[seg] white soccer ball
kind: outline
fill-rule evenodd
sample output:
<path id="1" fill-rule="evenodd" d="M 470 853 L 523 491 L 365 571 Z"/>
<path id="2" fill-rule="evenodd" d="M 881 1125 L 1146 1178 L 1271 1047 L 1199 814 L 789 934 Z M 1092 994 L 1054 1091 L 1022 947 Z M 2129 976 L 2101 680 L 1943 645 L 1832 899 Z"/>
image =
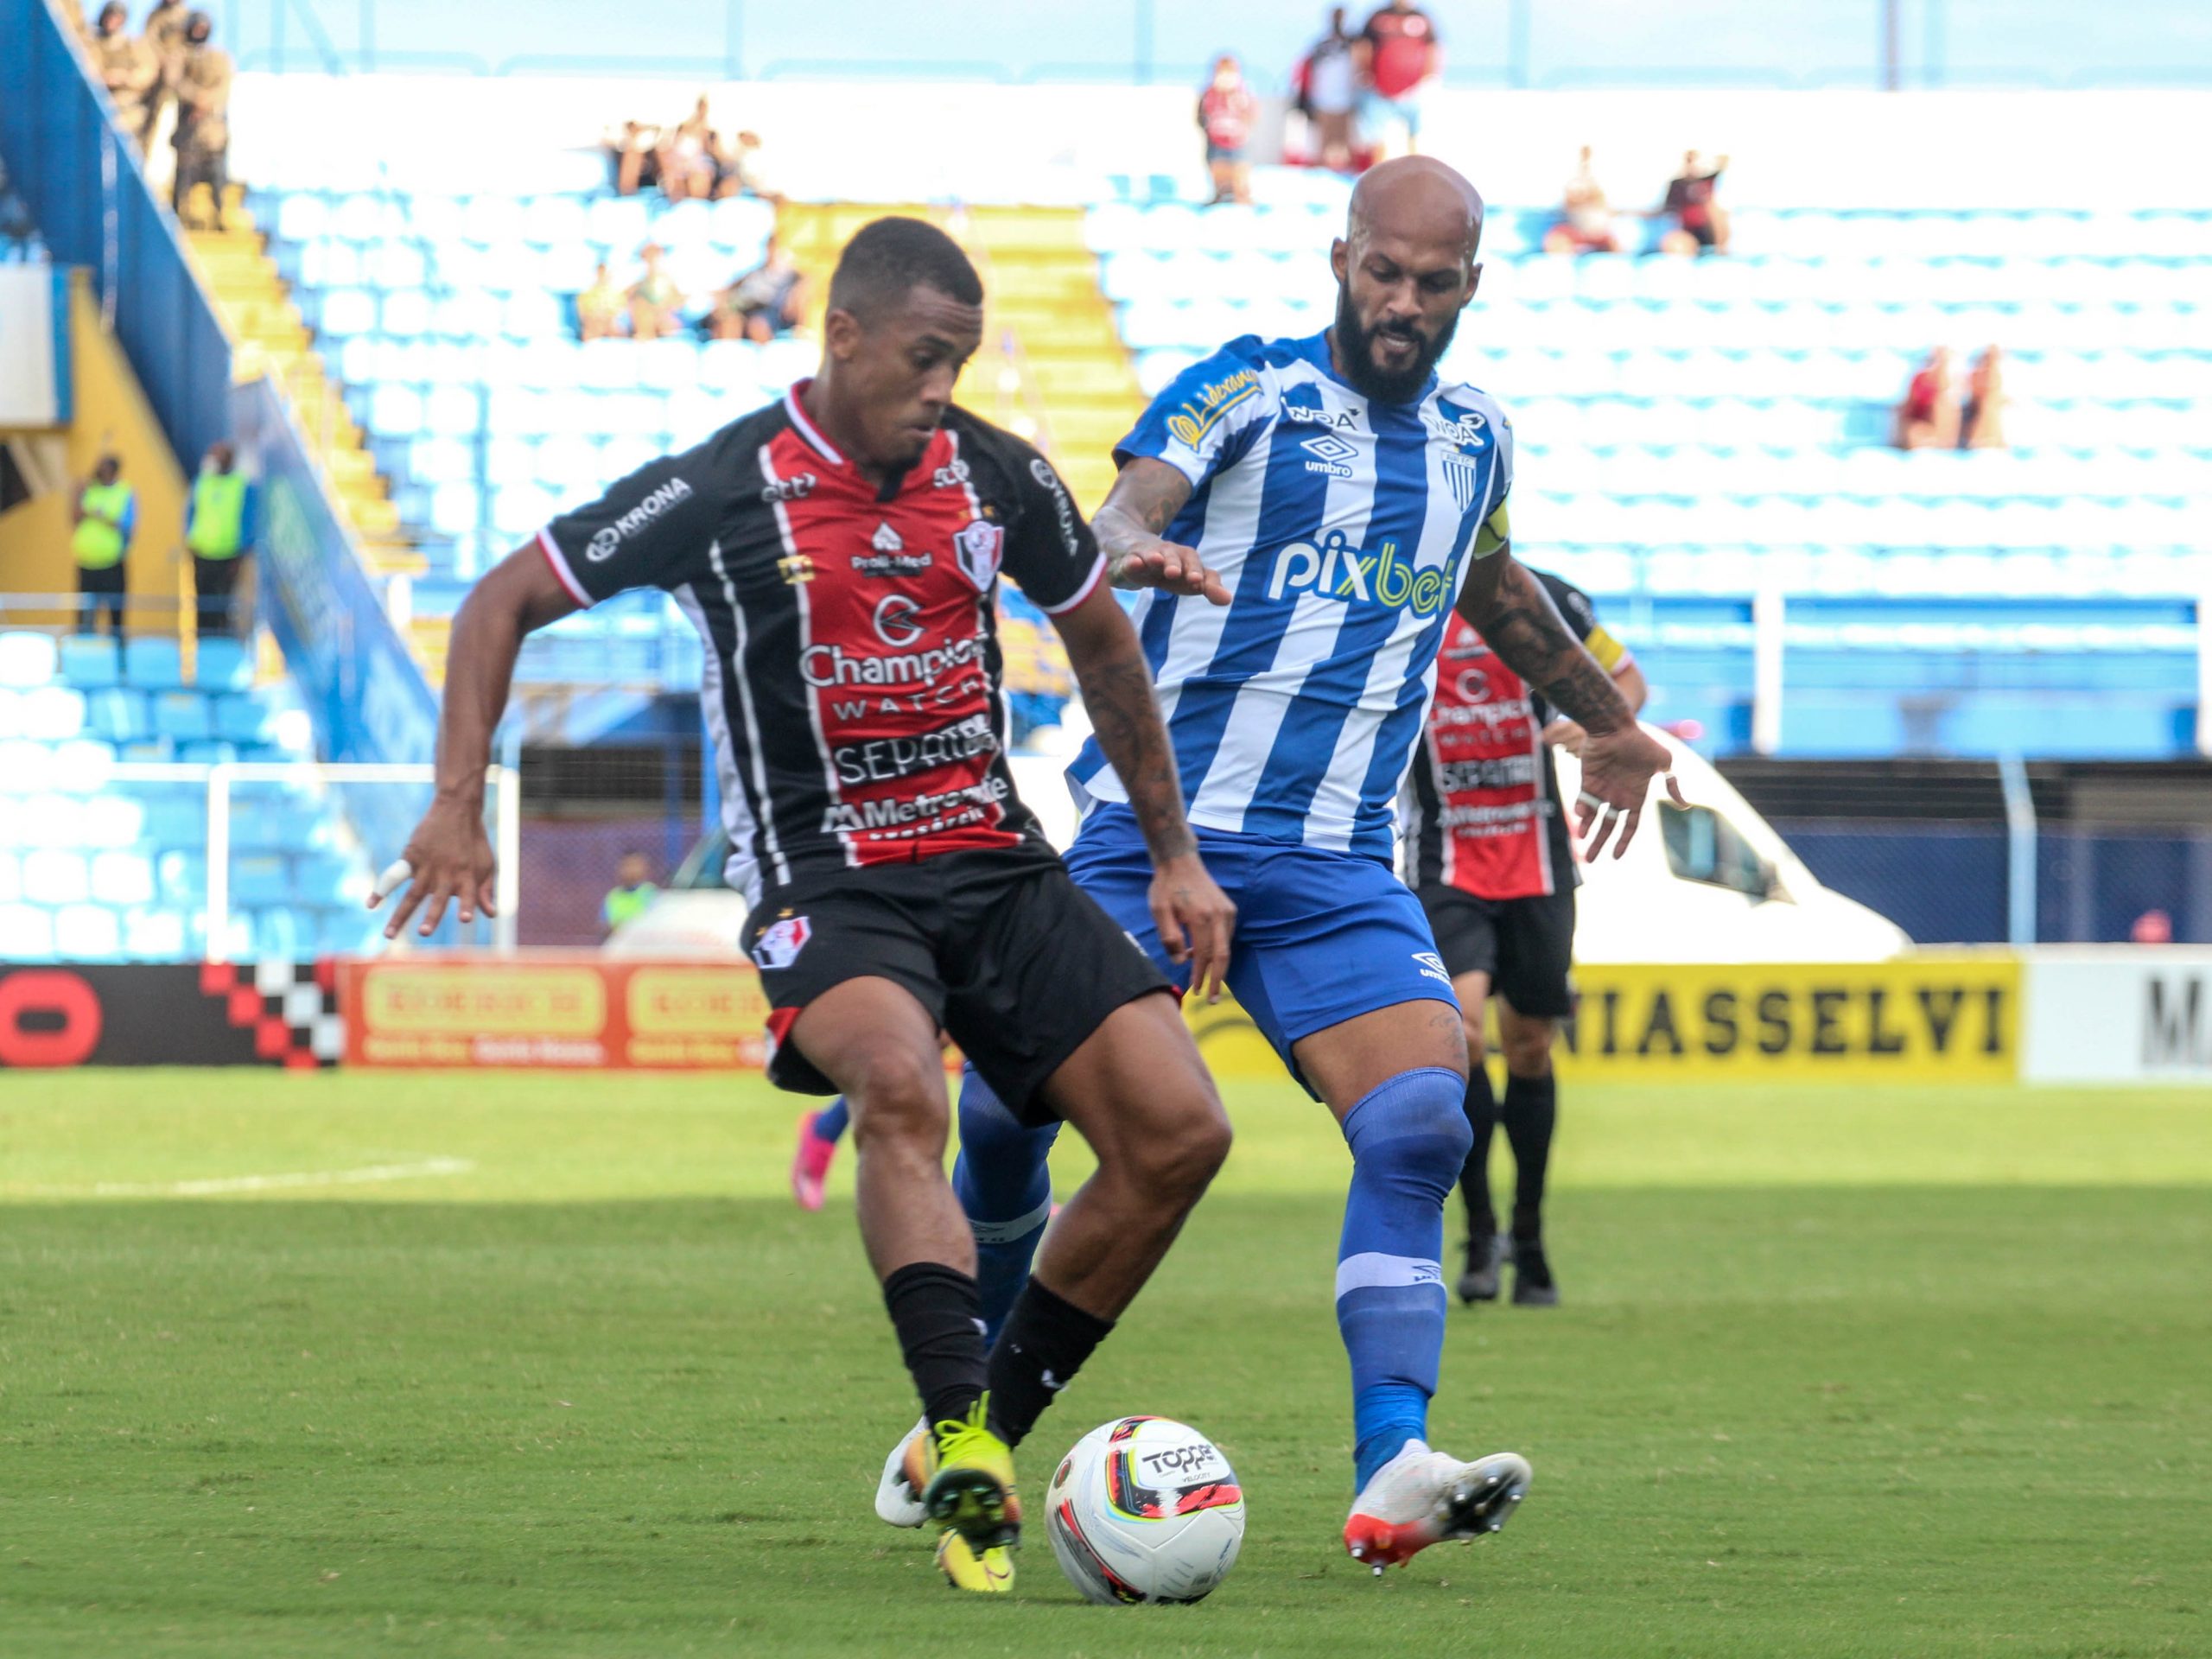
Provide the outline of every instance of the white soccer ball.
<path id="1" fill-rule="evenodd" d="M 1046 1529 L 1061 1571 L 1088 1599 L 1102 1605 L 1197 1602 L 1226 1578 L 1238 1555 L 1247 1518 L 1241 1489 L 1226 1458 L 1207 1438 L 1186 1426 L 1157 1416 L 1130 1416 L 1104 1424 L 1084 1437 L 1060 1463 L 1047 1490 Z"/>

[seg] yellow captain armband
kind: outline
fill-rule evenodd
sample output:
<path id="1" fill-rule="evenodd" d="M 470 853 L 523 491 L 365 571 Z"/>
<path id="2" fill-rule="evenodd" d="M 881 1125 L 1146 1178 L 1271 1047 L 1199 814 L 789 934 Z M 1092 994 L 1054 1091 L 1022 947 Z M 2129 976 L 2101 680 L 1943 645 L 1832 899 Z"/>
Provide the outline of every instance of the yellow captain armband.
<path id="1" fill-rule="evenodd" d="M 1502 502 L 1478 528 L 1475 537 L 1472 552 L 1476 558 L 1486 557 L 1506 548 L 1511 539 L 1507 503 Z"/>
<path id="2" fill-rule="evenodd" d="M 1600 626 L 1593 626 L 1582 640 L 1586 649 L 1609 674 L 1614 672 L 1628 655 L 1626 647 Z"/>

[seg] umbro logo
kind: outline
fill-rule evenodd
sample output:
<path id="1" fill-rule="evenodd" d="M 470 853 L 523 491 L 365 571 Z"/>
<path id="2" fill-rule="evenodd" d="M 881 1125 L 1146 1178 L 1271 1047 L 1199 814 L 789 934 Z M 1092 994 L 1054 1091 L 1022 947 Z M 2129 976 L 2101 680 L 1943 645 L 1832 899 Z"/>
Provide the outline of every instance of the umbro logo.
<path id="1" fill-rule="evenodd" d="M 1358 447 L 1332 432 L 1320 432 L 1300 441 L 1300 447 L 1311 458 L 1305 462 L 1306 471 L 1340 479 L 1351 479 L 1354 470 L 1350 463 L 1361 454 Z"/>
<path id="2" fill-rule="evenodd" d="M 877 552 L 890 553 L 902 551 L 904 548 L 903 540 L 895 530 L 886 522 L 880 522 L 871 539 L 870 544 Z"/>

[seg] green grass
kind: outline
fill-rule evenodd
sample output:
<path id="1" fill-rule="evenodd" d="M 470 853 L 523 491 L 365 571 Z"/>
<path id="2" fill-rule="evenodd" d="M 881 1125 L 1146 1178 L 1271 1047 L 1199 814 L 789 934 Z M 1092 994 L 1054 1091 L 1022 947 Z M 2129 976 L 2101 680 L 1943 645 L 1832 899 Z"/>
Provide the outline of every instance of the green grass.
<path id="1" fill-rule="evenodd" d="M 1028 1476 L 1094 1421 L 1135 1408 L 1188 1418 L 1222 1440 L 1247 1487 L 1251 1529 L 1236 1575 L 1199 1608 L 1102 1611 L 1078 1604 L 1036 1539 L 1012 1602 L 969 1602 L 934 1580 L 925 1543 L 875 1522 L 868 1501 L 883 1450 L 913 1410 L 851 1227 L 845 1167 L 824 1215 L 800 1216 L 780 1189 L 792 1103 L 752 1080 L 118 1072 L 16 1078 L 0 1088 L 0 1656 L 1180 1654 L 2107 1656 L 2212 1654 L 2212 1104 L 2183 1094 L 1835 1089 L 1569 1091 L 1552 1230 L 1567 1306 L 1453 1313 L 1436 1434 L 1465 1455 L 1510 1445 L 1535 1461 L 1535 1493 L 1506 1534 L 1371 1581 L 1335 1542 L 1348 1492 L 1345 1380 L 1327 1296 L 1345 1156 L 1326 1118 L 1286 1088 L 1233 1089 L 1239 1148 L 1160 1278 L 1038 1436 Z M 340 1186 L 159 1197 L 168 1184 L 403 1165 L 467 1160 L 463 1173 Z"/>

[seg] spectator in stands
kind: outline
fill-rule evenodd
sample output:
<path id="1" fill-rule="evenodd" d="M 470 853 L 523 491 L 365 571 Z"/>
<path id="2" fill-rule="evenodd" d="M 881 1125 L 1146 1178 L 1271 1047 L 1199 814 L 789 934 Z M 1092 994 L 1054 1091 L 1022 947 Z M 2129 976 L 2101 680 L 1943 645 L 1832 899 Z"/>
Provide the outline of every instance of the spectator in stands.
<path id="1" fill-rule="evenodd" d="M 805 280 L 796 258 L 778 236 L 770 236 L 762 263 L 717 293 L 709 326 L 715 338 L 723 340 L 747 339 L 763 344 L 794 327 L 803 320 L 806 303 Z"/>
<path id="2" fill-rule="evenodd" d="M 1214 192 L 1209 205 L 1251 201 L 1247 154 L 1250 129 L 1257 113 L 1257 101 L 1244 82 L 1236 57 L 1224 53 L 1216 61 L 1211 79 L 1198 99 L 1198 123 L 1205 136 L 1206 158 Z"/>
<path id="3" fill-rule="evenodd" d="M 143 135 L 149 105 L 162 81 L 162 64 L 151 43 L 143 37 L 133 37 L 128 31 L 128 10 L 122 0 L 108 0 L 99 14 L 97 34 L 89 45 L 93 67 L 109 94 L 119 128 L 136 140 Z"/>
<path id="4" fill-rule="evenodd" d="M 1421 105 L 1427 92 L 1442 74 L 1444 54 L 1433 19 L 1411 0 L 1392 0 L 1369 16 L 1362 34 L 1367 46 L 1366 86 L 1358 111 L 1361 125 L 1380 156 L 1389 153 L 1382 136 L 1393 122 L 1403 126 L 1408 154 L 1419 150 Z"/>
<path id="5" fill-rule="evenodd" d="M 1682 172 L 1670 181 L 1662 204 L 1653 216 L 1675 220 L 1675 226 L 1662 236 L 1662 251 L 1684 256 L 1728 251 L 1729 226 L 1726 213 L 1716 203 L 1717 183 L 1730 159 L 1723 154 L 1707 165 L 1699 152 L 1694 149 L 1685 153 Z"/>
<path id="6" fill-rule="evenodd" d="M 2132 943 L 2139 945 L 2171 945 L 2173 942 L 2173 927 L 2171 915 L 2163 909 L 2153 908 L 2140 914 L 2132 925 L 2130 936 Z"/>
<path id="7" fill-rule="evenodd" d="M 775 187 L 772 173 L 766 159 L 765 147 L 758 131 L 741 130 L 722 157 L 722 169 L 717 194 L 721 196 L 750 196 L 779 207 L 785 197 Z"/>
<path id="8" fill-rule="evenodd" d="M 1970 371 L 1961 421 L 1961 445 L 1969 449 L 2008 448 L 2003 425 L 2004 395 L 2001 351 L 1996 344 L 1988 345 Z"/>
<path id="9" fill-rule="evenodd" d="M 160 65 L 160 79 L 151 96 L 145 101 L 139 135 L 142 152 L 149 158 L 155 155 L 158 125 L 166 110 L 175 101 L 184 60 L 188 50 L 188 26 L 192 14 L 185 0 L 158 0 L 147 15 L 140 36 L 153 50 Z"/>
<path id="10" fill-rule="evenodd" d="M 1938 346 L 1930 353 L 1923 367 L 1913 377 L 1897 411 L 1894 440 L 1897 448 L 1908 450 L 1933 448 L 1952 448 L 1959 443 L 1961 414 L 1948 347 Z"/>
<path id="11" fill-rule="evenodd" d="M 1344 173 L 1353 169 L 1352 123 L 1367 55 L 1363 39 L 1349 32 L 1346 9 L 1336 6 L 1331 12 L 1328 29 L 1309 51 L 1300 75 L 1300 109 L 1313 127 L 1315 152 L 1320 165 Z"/>
<path id="12" fill-rule="evenodd" d="M 1560 255 L 1619 251 L 1613 226 L 1613 213 L 1604 191 L 1592 171 L 1592 147 L 1585 146 L 1580 149 L 1578 170 L 1565 186 L 1560 221 L 1546 232 L 1542 245 L 1547 252 Z"/>
<path id="13" fill-rule="evenodd" d="M 237 467 L 233 444 L 223 440 L 211 446 L 187 500 L 184 541 L 192 559 L 197 607 L 197 632 L 200 638 L 233 633 L 233 594 L 241 564 L 251 553 L 255 535 L 256 505 L 252 484 Z"/>
<path id="14" fill-rule="evenodd" d="M 648 863 L 643 853 L 632 849 L 621 855 L 615 887 L 607 893 L 602 908 L 603 919 L 608 936 L 645 914 L 661 890 L 651 880 Z"/>
<path id="15" fill-rule="evenodd" d="M 578 295 L 575 302 L 581 339 L 587 341 L 617 337 L 622 332 L 627 300 L 625 291 L 613 281 L 608 265 L 603 261 L 596 265 L 593 284 Z"/>
<path id="16" fill-rule="evenodd" d="M 632 120 L 624 122 L 619 132 L 603 138 L 602 146 L 609 158 L 613 187 L 618 195 L 631 196 L 658 186 L 658 165 L 659 130 Z"/>
<path id="17" fill-rule="evenodd" d="M 224 197 L 227 187 L 228 107 L 233 68 L 228 54 L 212 44 L 212 22 L 204 11 L 191 12 L 186 29 L 187 49 L 177 75 L 178 119 L 174 142 L 178 160 L 172 196 L 173 208 L 180 220 L 186 222 L 194 187 L 205 183 L 213 195 L 213 226 L 219 232 L 226 229 Z"/>
<path id="18" fill-rule="evenodd" d="M 715 135 L 709 121 L 708 97 L 701 93 L 691 113 L 675 127 L 664 131 L 658 149 L 658 174 L 662 190 L 671 202 L 713 197 L 718 173 Z"/>
<path id="19" fill-rule="evenodd" d="M 128 552 L 137 521 L 136 491 L 120 480 L 121 461 L 111 451 L 99 458 L 92 476 L 81 486 L 75 507 L 72 545 L 80 597 L 79 633 L 96 633 L 98 613 L 102 610 L 108 612 L 111 631 L 118 639 L 123 634 Z"/>
<path id="20" fill-rule="evenodd" d="M 650 340 L 682 332 L 680 314 L 686 297 L 661 264 L 664 251 L 658 243 L 647 243 L 639 253 L 645 267 L 644 273 L 626 293 L 632 336 L 640 340 Z"/>

